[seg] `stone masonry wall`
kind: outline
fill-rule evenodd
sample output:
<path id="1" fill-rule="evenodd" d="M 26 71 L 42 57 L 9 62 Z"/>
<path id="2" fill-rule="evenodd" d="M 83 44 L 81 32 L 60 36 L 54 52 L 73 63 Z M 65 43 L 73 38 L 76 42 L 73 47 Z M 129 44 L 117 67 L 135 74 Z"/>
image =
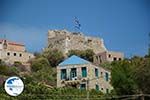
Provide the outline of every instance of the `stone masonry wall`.
<path id="1" fill-rule="evenodd" d="M 103 39 L 98 38 L 94 37 L 91 37 L 85 36 L 81 33 L 77 33 L 69 32 L 65 30 L 59 30 L 61 31 L 55 30 L 49 30 L 48 33 L 48 48 L 55 49 L 53 48 L 61 50 L 65 55 L 69 50 L 80 50 L 93 49 L 93 50 L 96 54 L 100 52 L 106 51 L 106 49 L 103 42 Z"/>

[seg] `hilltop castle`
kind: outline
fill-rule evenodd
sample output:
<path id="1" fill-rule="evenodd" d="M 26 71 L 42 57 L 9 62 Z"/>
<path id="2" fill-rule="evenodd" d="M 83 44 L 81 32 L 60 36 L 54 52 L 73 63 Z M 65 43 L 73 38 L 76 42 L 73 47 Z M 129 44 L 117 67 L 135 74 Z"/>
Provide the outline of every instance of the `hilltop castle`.
<path id="1" fill-rule="evenodd" d="M 94 57 L 94 62 L 97 64 L 99 64 L 105 61 L 109 61 L 109 62 L 117 60 L 122 60 L 124 57 L 123 53 L 119 52 L 109 51 L 107 50 L 104 44 L 104 42 L 102 38 L 87 36 L 83 35 L 82 33 L 76 32 L 70 32 L 66 30 L 49 30 L 48 33 L 48 48 L 53 49 L 57 49 L 63 52 L 63 54 L 67 54 L 69 50 L 81 50 L 92 49 L 96 55 Z"/>
<path id="2" fill-rule="evenodd" d="M 69 50 L 76 50 L 74 49 L 80 50 L 93 49 L 94 53 L 96 53 L 96 54 L 100 52 L 106 51 L 106 49 L 103 42 L 103 39 L 98 38 L 94 37 L 85 36 L 81 33 L 73 32 L 69 32 L 66 30 L 59 30 L 61 31 L 55 30 L 49 30 L 48 33 L 48 48 L 55 48 L 60 50 L 64 53 L 66 53 L 64 54 L 68 53 Z"/>

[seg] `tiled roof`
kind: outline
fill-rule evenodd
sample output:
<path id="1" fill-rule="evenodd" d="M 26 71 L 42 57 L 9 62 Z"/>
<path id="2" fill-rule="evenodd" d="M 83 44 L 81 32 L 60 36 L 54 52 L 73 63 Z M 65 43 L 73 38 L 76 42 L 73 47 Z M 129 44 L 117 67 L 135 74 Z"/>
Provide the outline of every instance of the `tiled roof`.
<path id="1" fill-rule="evenodd" d="M 79 57 L 75 55 L 74 55 L 70 57 L 65 60 L 59 64 L 59 66 L 70 65 L 82 64 L 86 64 L 90 63 L 90 62 Z"/>
<path id="2" fill-rule="evenodd" d="M 7 43 L 11 45 L 25 46 L 24 45 L 24 44 L 14 42 L 7 40 Z M 0 39 L 0 43 L 3 43 L 1 42 L 5 40 L 4 39 Z"/>

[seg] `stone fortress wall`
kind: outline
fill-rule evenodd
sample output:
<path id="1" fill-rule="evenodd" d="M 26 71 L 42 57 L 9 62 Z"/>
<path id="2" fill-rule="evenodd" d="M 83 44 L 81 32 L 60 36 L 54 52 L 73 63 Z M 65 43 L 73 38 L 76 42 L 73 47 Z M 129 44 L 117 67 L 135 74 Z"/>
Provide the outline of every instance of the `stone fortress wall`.
<path id="1" fill-rule="evenodd" d="M 106 49 L 103 42 L 103 39 L 95 37 L 92 37 L 86 36 L 81 33 L 73 32 L 69 32 L 66 30 L 49 30 L 48 33 L 48 48 L 57 49 L 61 50 L 65 55 L 69 50 L 80 50 L 93 49 L 93 50 L 96 54 L 100 52 L 106 51 Z"/>

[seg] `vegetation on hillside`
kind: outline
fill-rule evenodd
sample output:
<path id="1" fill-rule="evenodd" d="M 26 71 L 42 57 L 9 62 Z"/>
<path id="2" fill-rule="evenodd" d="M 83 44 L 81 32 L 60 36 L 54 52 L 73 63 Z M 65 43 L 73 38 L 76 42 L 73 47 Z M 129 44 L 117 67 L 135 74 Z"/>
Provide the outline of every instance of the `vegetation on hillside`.
<path id="1" fill-rule="evenodd" d="M 76 55 L 82 58 L 91 62 L 93 62 L 93 58 L 94 54 L 93 50 L 89 49 L 85 50 L 70 50 L 68 53 L 68 55 L 69 57 L 73 55 Z"/>
<path id="2" fill-rule="evenodd" d="M 112 77 L 111 82 L 113 86 L 115 91 L 118 95 L 139 94 L 150 94 L 150 69 L 150 58 L 140 57 L 134 56 L 136 57 L 134 57 L 130 59 L 121 61 L 113 62 L 112 65 Z"/>
<path id="3" fill-rule="evenodd" d="M 121 96 L 124 95 L 142 94 L 150 94 L 149 89 L 150 91 L 150 61 L 150 57 L 149 56 L 141 57 L 136 57 L 136 56 L 130 59 L 126 59 L 121 61 L 115 61 L 111 63 L 106 63 L 101 65 L 109 68 L 112 72 L 111 84 L 113 85 L 114 89 L 111 94 L 103 94 L 99 91 L 95 91 L 95 90 L 88 91 L 71 88 L 56 88 L 56 68 L 57 64 L 64 60 L 64 56 L 63 55 L 60 51 L 56 50 L 47 50 L 42 53 L 36 53 L 36 57 L 30 61 L 31 65 L 31 69 L 30 73 L 20 62 L 15 62 L 14 65 L 9 66 L 3 62 L 0 62 L 0 98 L 5 100 L 10 99 L 12 100 L 25 99 L 29 100 L 33 99 L 37 99 L 68 100 L 83 100 L 87 98 L 88 97 L 88 93 L 90 94 L 89 98 L 91 98 L 90 100 L 96 99 L 111 100 L 108 98 L 110 98 L 115 95 Z M 25 85 L 25 88 L 23 93 L 17 97 L 10 97 L 5 91 L 3 87 L 4 85 L 4 80 L 9 77 L 14 75 L 20 77 L 23 81 Z M 84 51 L 80 52 L 80 51 L 75 50 L 69 52 L 69 56 L 70 56 L 74 54 L 79 56 L 90 61 L 94 60 L 93 59 L 93 52 L 89 50 Z"/>

